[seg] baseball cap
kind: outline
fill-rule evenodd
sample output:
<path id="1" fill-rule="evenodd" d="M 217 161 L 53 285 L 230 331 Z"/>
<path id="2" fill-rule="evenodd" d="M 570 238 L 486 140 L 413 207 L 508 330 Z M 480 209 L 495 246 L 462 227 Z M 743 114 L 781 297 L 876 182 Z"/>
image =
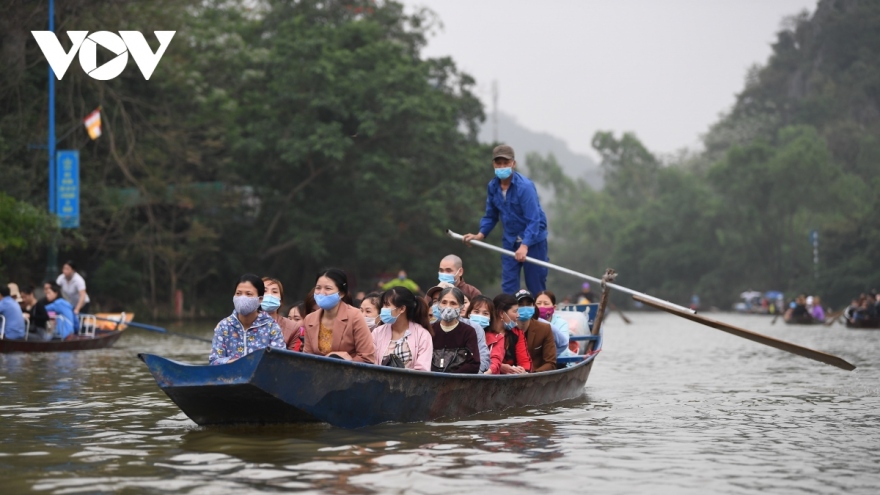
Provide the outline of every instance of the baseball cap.
<path id="1" fill-rule="evenodd" d="M 494 148 L 493 153 L 493 159 L 500 157 L 506 158 L 510 160 L 514 160 L 515 156 L 514 151 L 512 147 L 508 145 L 499 145 Z"/>
<path id="2" fill-rule="evenodd" d="M 454 287 L 454 285 L 446 282 L 442 282 L 437 285 L 427 290 L 426 295 L 428 302 L 432 299 L 434 294 L 446 288 L 450 287 Z"/>
<path id="3" fill-rule="evenodd" d="M 533 303 L 535 299 L 533 296 L 531 292 L 525 289 L 523 289 L 516 292 L 514 296 L 517 302 L 519 302 L 523 299 L 527 298 L 533 301 Z"/>

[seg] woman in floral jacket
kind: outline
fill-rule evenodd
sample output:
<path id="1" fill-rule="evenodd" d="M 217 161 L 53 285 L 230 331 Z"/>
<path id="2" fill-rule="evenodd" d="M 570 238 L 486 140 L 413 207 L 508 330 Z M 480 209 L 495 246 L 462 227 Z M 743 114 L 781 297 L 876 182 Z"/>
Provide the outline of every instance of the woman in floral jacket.
<path id="1" fill-rule="evenodd" d="M 265 289 L 263 281 L 254 274 L 245 274 L 239 280 L 233 298 L 234 310 L 232 314 L 219 322 L 215 329 L 209 361 L 211 365 L 227 364 L 259 349 L 270 347 L 282 349 L 286 348 L 280 327 L 270 315 L 260 309 L 262 297 Z"/>

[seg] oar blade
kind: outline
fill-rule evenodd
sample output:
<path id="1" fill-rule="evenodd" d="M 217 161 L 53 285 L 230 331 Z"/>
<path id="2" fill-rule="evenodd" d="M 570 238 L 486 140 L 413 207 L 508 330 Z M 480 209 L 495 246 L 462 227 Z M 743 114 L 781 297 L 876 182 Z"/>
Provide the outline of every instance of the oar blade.
<path id="1" fill-rule="evenodd" d="M 857 367 L 839 357 L 818 351 L 734 326 L 727 323 L 707 318 L 703 316 L 680 311 L 676 308 L 666 306 L 657 303 L 652 300 L 633 295 L 633 299 L 655 308 L 662 310 L 683 318 L 759 343 L 781 350 L 850 371 Z"/>

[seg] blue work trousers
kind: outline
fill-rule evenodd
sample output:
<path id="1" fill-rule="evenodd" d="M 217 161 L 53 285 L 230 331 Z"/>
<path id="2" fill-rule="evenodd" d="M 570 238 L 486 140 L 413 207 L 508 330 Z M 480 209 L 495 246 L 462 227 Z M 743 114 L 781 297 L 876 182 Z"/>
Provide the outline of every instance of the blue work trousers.
<path id="1" fill-rule="evenodd" d="M 511 256 L 502 255 L 502 292 L 513 295 L 521 289 L 520 280 L 520 270 L 522 269 L 527 289 L 535 296 L 540 292 L 546 290 L 547 268 L 527 262 L 518 262 Z M 548 244 L 545 240 L 533 246 L 529 246 L 527 256 L 538 260 L 549 261 L 548 252 Z M 514 252 L 519 248 L 521 243 L 517 242 L 511 246 L 504 243 L 503 247 Z"/>

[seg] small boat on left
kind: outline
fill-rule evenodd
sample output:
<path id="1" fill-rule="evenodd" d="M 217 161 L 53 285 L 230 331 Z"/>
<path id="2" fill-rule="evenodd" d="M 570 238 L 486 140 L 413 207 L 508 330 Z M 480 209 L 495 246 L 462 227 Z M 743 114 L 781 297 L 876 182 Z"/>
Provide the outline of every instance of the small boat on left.
<path id="1" fill-rule="evenodd" d="M 80 315 L 80 332 L 63 340 L 54 339 L 50 341 L 0 339 L 0 353 L 25 352 L 58 352 L 100 349 L 112 346 L 121 336 L 126 327 L 125 322 L 130 322 L 134 314 L 106 314 L 100 313 L 96 315 Z M 118 325 L 97 319 L 96 316 L 111 318 L 120 322 Z"/>

